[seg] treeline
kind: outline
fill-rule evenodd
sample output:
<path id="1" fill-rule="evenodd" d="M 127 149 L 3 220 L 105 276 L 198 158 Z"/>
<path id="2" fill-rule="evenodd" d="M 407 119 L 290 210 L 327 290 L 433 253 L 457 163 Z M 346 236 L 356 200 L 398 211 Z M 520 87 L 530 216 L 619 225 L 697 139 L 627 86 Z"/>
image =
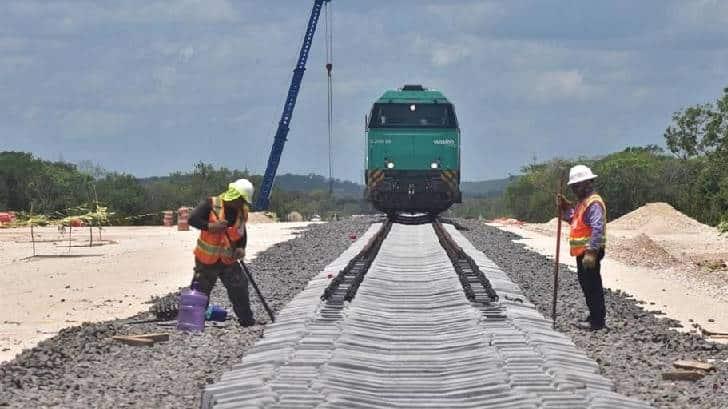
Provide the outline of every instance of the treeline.
<path id="1" fill-rule="evenodd" d="M 625 214 L 649 202 L 668 202 L 681 211 L 694 217 L 701 212 L 702 222 L 715 223 L 720 214 L 711 216 L 700 211 L 695 182 L 700 172 L 700 165 L 697 161 L 676 159 L 664 153 L 658 146 L 647 147 L 632 147 L 599 159 L 556 160 L 527 166 L 523 169 L 524 175 L 506 188 L 503 200 L 505 206 L 513 217 L 524 221 L 543 222 L 555 217 L 554 196 L 559 188 L 559 181 L 563 182 L 564 193 L 573 199 L 573 194 L 565 184 L 568 179 L 569 168 L 577 164 L 586 164 L 599 176 L 595 181 L 596 189 L 604 198 L 608 206 L 608 216 L 610 220 Z"/>
<path id="2" fill-rule="evenodd" d="M 674 114 L 671 123 L 664 133 L 668 153 L 657 146 L 635 147 L 597 159 L 554 160 L 525 167 L 522 176 L 507 186 L 501 205 L 505 214 L 527 221 L 546 221 L 554 217 L 554 195 L 557 189 L 559 179 L 568 177 L 568 168 L 578 163 L 589 165 L 599 177 L 596 181 L 597 188 L 607 201 L 609 218 L 614 219 L 649 202 L 666 202 L 686 214 L 704 223 L 728 228 L 728 87 L 716 102 L 688 107 Z"/>
<path id="3" fill-rule="evenodd" d="M 213 166 L 202 162 L 196 164 L 192 171 L 172 173 L 168 176 L 139 179 L 131 175 L 107 171 L 84 162 L 79 166 L 70 163 L 46 161 L 24 152 L 0 152 L 0 210 L 11 210 L 48 216 L 54 220 L 74 215 L 81 207 L 93 210 L 96 205 L 108 207 L 113 214 L 110 221 L 114 224 L 161 224 L 161 211 L 174 210 L 182 206 L 195 206 L 203 199 L 226 190 L 228 183 L 239 178 L 248 178 L 259 188 L 262 177 L 248 172 Z M 308 218 L 317 213 L 325 218 L 336 214 L 341 216 L 369 211 L 368 205 L 359 198 L 331 196 L 325 191 L 285 191 L 275 187 L 271 197 L 270 210 L 283 218 L 294 210 Z M 289 183 L 307 184 L 296 179 L 302 179 L 320 183 L 319 179 L 308 176 L 284 175 Z M 345 182 L 335 181 L 335 186 L 340 189 L 342 185 L 350 191 L 351 187 Z"/>

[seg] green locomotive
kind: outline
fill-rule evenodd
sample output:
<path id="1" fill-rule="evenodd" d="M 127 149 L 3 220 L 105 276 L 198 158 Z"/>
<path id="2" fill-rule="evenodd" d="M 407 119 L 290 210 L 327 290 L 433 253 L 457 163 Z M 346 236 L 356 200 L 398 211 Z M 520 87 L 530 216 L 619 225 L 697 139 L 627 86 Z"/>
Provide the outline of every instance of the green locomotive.
<path id="1" fill-rule="evenodd" d="M 454 107 L 441 92 L 424 88 L 420 85 L 405 85 L 400 90 L 388 90 L 374 104 L 366 120 L 366 132 L 367 150 L 365 179 L 367 199 L 378 209 L 389 214 L 405 211 L 437 214 L 449 208 L 452 204 L 461 202 L 461 193 L 459 188 L 460 172 L 460 132 Z"/>

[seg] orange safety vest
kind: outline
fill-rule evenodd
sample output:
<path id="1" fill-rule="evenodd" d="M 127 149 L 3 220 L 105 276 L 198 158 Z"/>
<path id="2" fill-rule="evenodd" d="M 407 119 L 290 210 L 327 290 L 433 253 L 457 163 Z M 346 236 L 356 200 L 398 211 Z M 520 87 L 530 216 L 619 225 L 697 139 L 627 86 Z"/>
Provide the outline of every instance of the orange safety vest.
<path id="1" fill-rule="evenodd" d="M 585 199 L 579 202 L 576 207 L 570 223 L 570 232 L 569 236 L 570 252 L 571 255 L 577 257 L 582 255 L 586 252 L 587 246 L 591 238 L 592 232 L 591 226 L 587 225 L 584 220 L 584 216 L 589 206 L 595 202 L 602 206 L 604 213 L 604 236 L 601 241 L 601 246 L 604 247 L 606 240 L 606 207 L 604 201 L 598 194 L 594 193 Z"/>
<path id="2" fill-rule="evenodd" d="M 248 218 L 248 210 L 246 205 L 238 213 L 235 224 L 227 228 L 226 232 L 216 233 L 212 233 L 206 230 L 202 230 L 197 241 L 197 245 L 194 251 L 195 256 L 201 263 L 211 265 L 220 261 L 225 264 L 232 264 L 236 261 L 234 257 L 234 249 L 231 242 L 236 242 L 241 239 L 245 233 L 245 223 Z M 210 198 L 212 209 L 209 215 L 209 222 L 213 223 L 219 220 L 226 220 L 224 202 L 219 196 Z"/>

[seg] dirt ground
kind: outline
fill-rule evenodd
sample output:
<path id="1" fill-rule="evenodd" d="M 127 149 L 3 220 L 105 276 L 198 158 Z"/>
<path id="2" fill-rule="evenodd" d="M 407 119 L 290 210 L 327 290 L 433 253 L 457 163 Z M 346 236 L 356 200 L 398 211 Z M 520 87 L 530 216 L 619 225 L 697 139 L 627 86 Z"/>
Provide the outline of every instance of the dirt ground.
<path id="1" fill-rule="evenodd" d="M 192 251 L 198 235 L 196 230 L 180 231 L 173 227 L 104 227 L 99 241 L 98 229 L 94 229 L 94 247 L 89 247 L 89 228 L 74 228 L 69 240 L 68 231 L 61 234 L 55 226 L 35 228 L 36 249 L 34 258 L 29 228 L 0 229 L 0 286 L 2 293 L 0 300 L 0 361 L 10 360 L 19 352 L 53 335 L 63 328 L 86 322 L 128 317 L 148 309 L 151 296 L 163 295 L 189 284 L 191 278 L 193 261 Z M 260 252 L 276 243 L 290 239 L 296 232 L 306 228 L 309 223 L 253 223 L 248 225 L 249 237 L 246 258 L 249 262 Z"/>
<path id="2" fill-rule="evenodd" d="M 715 228 L 701 224 L 677 211 L 666 203 L 650 203 L 609 223 L 607 227 L 607 255 L 603 263 L 602 273 L 605 287 L 622 290 L 645 302 L 645 309 L 662 311 L 669 317 L 679 320 L 686 330 L 696 329 L 695 325 L 713 332 L 728 333 L 728 269 L 725 264 L 728 259 L 728 237 L 719 235 Z M 534 224 L 492 224 L 504 230 L 510 231 L 523 237 L 520 241 L 533 250 L 550 257 L 554 257 L 557 221 L 554 219 L 546 223 Z M 568 243 L 568 224 L 562 223 L 561 261 L 575 269 L 575 259 L 569 256 Z"/>

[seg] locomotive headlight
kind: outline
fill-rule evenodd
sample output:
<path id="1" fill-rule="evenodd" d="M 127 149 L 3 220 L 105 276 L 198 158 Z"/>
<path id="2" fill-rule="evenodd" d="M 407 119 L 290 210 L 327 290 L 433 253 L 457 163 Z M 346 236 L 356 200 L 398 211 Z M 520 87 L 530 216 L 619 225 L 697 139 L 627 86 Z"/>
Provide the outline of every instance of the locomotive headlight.
<path id="1" fill-rule="evenodd" d="M 393 169 L 395 166 L 394 162 L 389 161 L 386 165 L 388 169 Z"/>
<path id="2" fill-rule="evenodd" d="M 439 167 L 439 163 L 437 162 L 432 162 L 430 166 L 431 166 L 431 169 L 438 169 Z"/>

